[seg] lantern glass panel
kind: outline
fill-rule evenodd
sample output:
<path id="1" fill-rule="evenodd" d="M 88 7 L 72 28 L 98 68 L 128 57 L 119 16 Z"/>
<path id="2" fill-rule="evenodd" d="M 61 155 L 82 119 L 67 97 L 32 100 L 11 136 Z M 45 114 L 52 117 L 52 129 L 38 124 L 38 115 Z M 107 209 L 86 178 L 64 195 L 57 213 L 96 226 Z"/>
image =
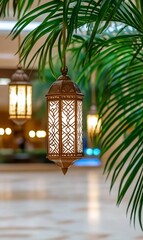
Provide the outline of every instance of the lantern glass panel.
<path id="1" fill-rule="evenodd" d="M 17 87 L 17 114 L 19 118 L 22 116 L 26 114 L 26 86 L 20 85 L 18 86 Z"/>
<path id="2" fill-rule="evenodd" d="M 48 129 L 49 143 L 49 147 L 48 151 L 50 155 L 51 154 L 55 156 L 58 156 L 59 154 L 59 101 L 49 101 L 48 104 Z"/>
<path id="3" fill-rule="evenodd" d="M 77 151 L 78 153 L 82 153 L 83 151 L 83 137 L 82 122 L 82 101 L 77 101 Z"/>
<path id="4" fill-rule="evenodd" d="M 9 113 L 11 117 L 11 115 L 15 116 L 16 112 L 16 108 L 17 98 L 16 90 L 16 86 L 10 86 L 9 89 Z"/>
<path id="5" fill-rule="evenodd" d="M 75 100 L 63 100 L 62 103 L 62 153 L 75 153 Z"/>
<path id="6" fill-rule="evenodd" d="M 22 85 L 10 85 L 9 88 L 9 114 L 10 118 L 31 118 L 32 110 L 32 86 Z"/>

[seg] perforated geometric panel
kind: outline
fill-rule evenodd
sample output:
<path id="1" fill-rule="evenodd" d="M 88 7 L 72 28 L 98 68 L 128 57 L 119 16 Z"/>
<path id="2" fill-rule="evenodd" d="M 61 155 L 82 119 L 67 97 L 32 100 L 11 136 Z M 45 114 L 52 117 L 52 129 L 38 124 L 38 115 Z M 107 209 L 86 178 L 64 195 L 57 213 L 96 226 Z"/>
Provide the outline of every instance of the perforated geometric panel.
<path id="1" fill-rule="evenodd" d="M 83 151 L 83 139 L 82 124 L 82 101 L 77 101 L 77 151 L 78 153 L 82 153 Z"/>
<path id="2" fill-rule="evenodd" d="M 73 100 L 63 100 L 62 103 L 62 153 L 75 153 L 75 101 Z"/>
<path id="3" fill-rule="evenodd" d="M 54 155 L 55 156 L 59 154 L 59 101 L 50 101 L 49 104 L 48 109 L 49 107 L 48 112 L 48 127 L 49 143 L 49 153 Z"/>

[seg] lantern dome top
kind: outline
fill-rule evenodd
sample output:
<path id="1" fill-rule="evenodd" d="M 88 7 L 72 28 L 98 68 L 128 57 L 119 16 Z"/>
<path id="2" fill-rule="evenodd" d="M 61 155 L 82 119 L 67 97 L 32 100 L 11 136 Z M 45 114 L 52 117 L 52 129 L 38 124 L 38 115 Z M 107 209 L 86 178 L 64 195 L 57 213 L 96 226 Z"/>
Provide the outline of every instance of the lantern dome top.
<path id="1" fill-rule="evenodd" d="M 82 94 L 77 84 L 73 82 L 69 76 L 64 74 L 62 75 L 53 83 L 48 92 L 48 95 L 57 94 L 69 94 L 74 95 L 78 94 L 82 95 Z"/>
<path id="2" fill-rule="evenodd" d="M 29 79 L 27 74 L 26 74 L 22 68 L 18 68 L 14 74 L 13 74 L 11 78 L 12 82 L 10 83 L 21 83 L 22 85 L 22 83 L 26 84 L 27 83 Z"/>
<path id="3" fill-rule="evenodd" d="M 97 114 L 97 110 L 96 105 L 93 104 L 93 106 L 92 104 L 88 113 L 89 114 Z"/>

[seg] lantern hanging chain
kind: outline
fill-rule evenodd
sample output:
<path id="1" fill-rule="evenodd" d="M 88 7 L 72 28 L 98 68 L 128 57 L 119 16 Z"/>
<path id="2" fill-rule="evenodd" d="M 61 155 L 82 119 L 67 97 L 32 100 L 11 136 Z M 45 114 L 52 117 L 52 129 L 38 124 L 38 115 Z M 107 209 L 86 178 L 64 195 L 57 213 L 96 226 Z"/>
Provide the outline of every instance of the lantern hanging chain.
<path id="1" fill-rule="evenodd" d="M 20 32 L 18 35 L 18 68 L 21 68 L 20 53 L 20 51 L 21 39 Z M 17 21 L 19 21 L 19 15 L 20 17 L 19 11 L 20 13 L 19 9 L 19 5 L 18 4 L 17 17 Z"/>
<path id="2" fill-rule="evenodd" d="M 93 72 L 91 76 L 91 105 L 96 105 L 96 101 L 95 90 L 95 82 L 96 76 L 96 72 Z"/>
<path id="3" fill-rule="evenodd" d="M 61 71 L 63 75 L 66 75 L 68 71 L 68 69 L 66 65 L 66 25 L 64 19 L 64 0 L 63 1 L 63 15 L 62 30 L 62 34 L 63 48 L 63 55 L 62 62 L 63 60 L 62 65 L 62 70 Z"/>
<path id="4" fill-rule="evenodd" d="M 21 40 L 20 33 L 18 36 L 18 67 L 21 68 L 20 54 L 20 50 Z"/>
<path id="5" fill-rule="evenodd" d="M 91 87 L 91 94 L 92 102 L 91 100 L 92 104 L 92 105 L 96 105 L 96 101 L 95 92 L 95 86 L 93 84 Z"/>
<path id="6" fill-rule="evenodd" d="M 66 27 L 63 19 L 63 27 L 62 31 L 63 37 L 63 69 L 65 72 L 66 68 L 66 54 L 65 50 L 66 36 Z"/>

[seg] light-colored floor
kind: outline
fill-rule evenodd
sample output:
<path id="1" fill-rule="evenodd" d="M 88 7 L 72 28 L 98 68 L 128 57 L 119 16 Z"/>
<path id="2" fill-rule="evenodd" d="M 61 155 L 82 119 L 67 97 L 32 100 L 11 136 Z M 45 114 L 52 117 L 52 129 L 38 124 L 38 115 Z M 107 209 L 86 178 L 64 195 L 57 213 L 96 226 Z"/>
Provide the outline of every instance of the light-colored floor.
<path id="1" fill-rule="evenodd" d="M 126 202 L 118 208 L 115 204 L 116 200 L 117 188 L 113 190 L 112 194 L 109 194 L 109 181 L 105 182 L 105 176 L 102 175 L 102 171 L 97 168 L 89 168 L 83 169 L 72 167 L 65 177 L 58 168 L 49 167 L 49 171 L 31 172 L 0 172 L 0 240 L 83 240 L 139 240 L 143 239 L 143 235 L 139 227 L 135 228 L 129 224 L 129 217 L 126 217 Z"/>

